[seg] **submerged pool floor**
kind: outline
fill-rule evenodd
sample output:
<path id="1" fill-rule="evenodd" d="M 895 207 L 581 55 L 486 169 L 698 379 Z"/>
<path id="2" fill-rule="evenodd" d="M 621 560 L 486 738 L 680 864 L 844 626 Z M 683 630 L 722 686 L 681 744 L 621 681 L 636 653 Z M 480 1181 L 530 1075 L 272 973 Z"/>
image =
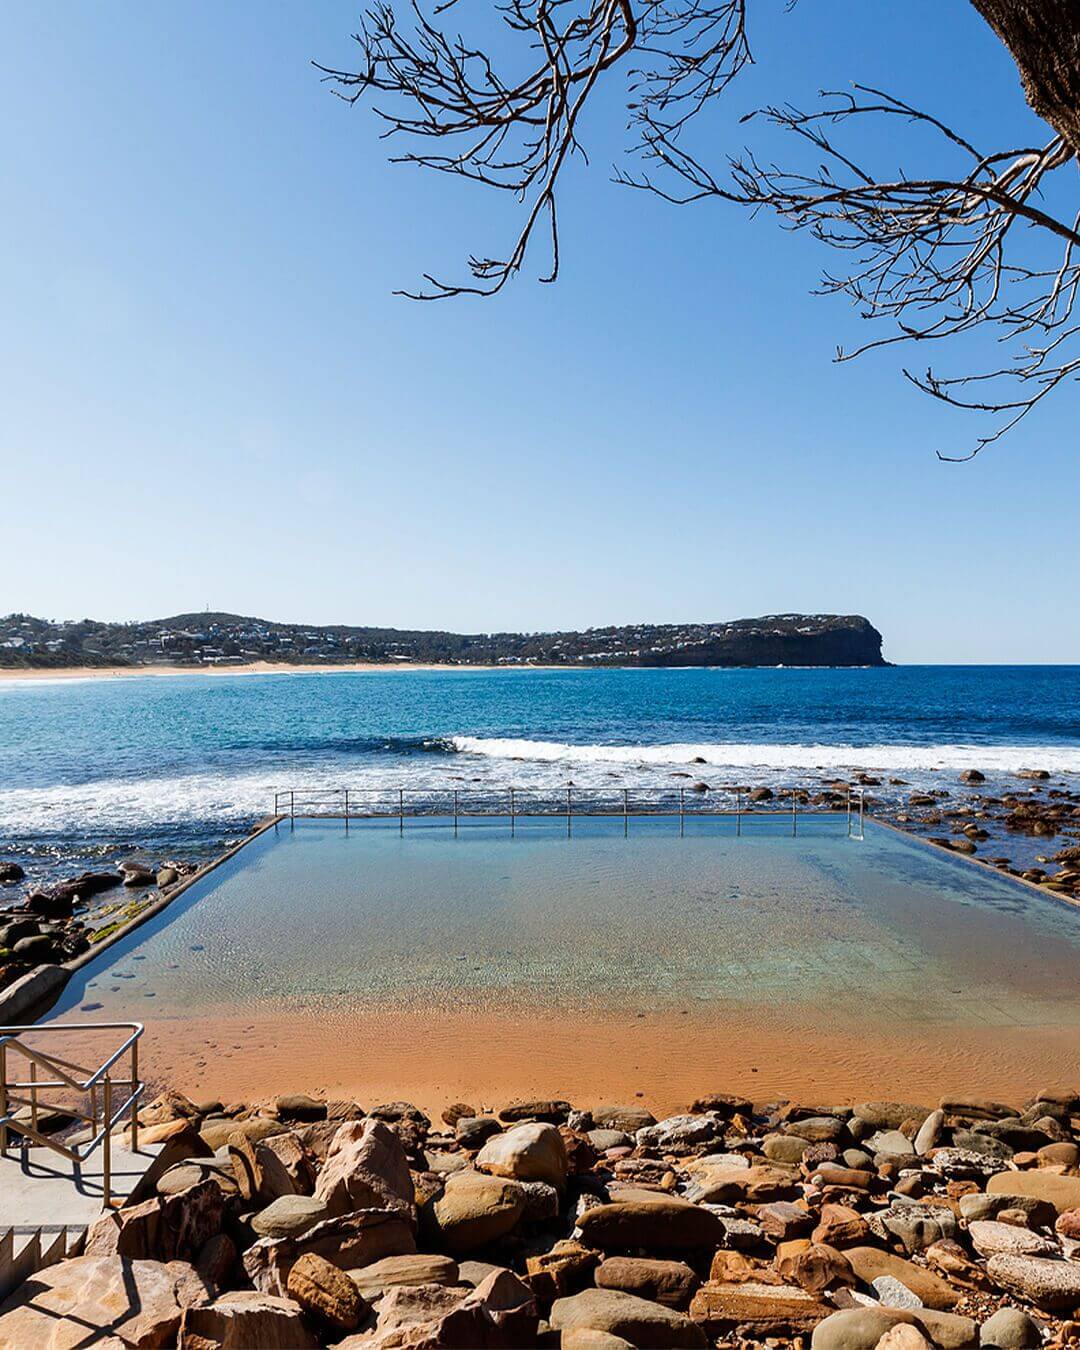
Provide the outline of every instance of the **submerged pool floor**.
<path id="1" fill-rule="evenodd" d="M 870 1015 L 893 1026 L 1080 1026 L 1080 912 L 1011 881 L 871 824 L 862 843 L 848 838 L 843 817 L 804 817 L 794 839 L 784 818 L 754 818 L 737 837 L 732 820 L 689 818 L 681 835 L 677 818 L 631 818 L 627 836 L 621 819 L 577 818 L 571 835 L 560 820 L 473 820 L 456 831 L 444 821 L 376 822 L 298 822 L 269 830 L 73 978 L 54 1015 L 87 1013 L 118 1019 L 372 1009 L 483 1011 L 537 1007 L 619 1012 L 685 1012 L 766 1005 L 791 1012 L 808 1007 L 854 1026 Z"/>

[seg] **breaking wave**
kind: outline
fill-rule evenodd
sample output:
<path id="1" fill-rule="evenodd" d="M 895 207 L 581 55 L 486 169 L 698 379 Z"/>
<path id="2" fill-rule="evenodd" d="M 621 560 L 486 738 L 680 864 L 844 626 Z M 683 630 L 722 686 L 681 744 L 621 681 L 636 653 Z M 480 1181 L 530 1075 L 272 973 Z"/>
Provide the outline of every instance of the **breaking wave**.
<path id="1" fill-rule="evenodd" d="M 826 771 L 856 768 L 901 772 L 977 767 L 986 772 L 1007 774 L 1030 768 L 1041 768 L 1053 773 L 1069 773 L 1080 770 L 1080 750 L 1045 745 L 911 744 L 765 744 L 741 742 L 656 744 L 652 745 L 601 744 L 584 745 L 542 740 L 456 736 L 449 738 L 454 751 L 483 758 L 551 764 L 684 767 L 690 765 L 778 771 Z"/>

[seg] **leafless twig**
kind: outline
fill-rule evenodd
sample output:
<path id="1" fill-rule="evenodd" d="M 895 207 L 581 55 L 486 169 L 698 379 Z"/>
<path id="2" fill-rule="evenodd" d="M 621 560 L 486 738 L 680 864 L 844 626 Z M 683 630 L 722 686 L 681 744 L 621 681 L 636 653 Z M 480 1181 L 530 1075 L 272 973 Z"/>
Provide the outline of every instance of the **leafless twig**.
<path id="1" fill-rule="evenodd" d="M 747 32 L 747 0 L 493 0 L 502 33 L 497 60 L 491 42 L 478 45 L 444 26 L 458 0 L 446 0 L 428 15 L 412 0 L 403 26 L 389 0 L 376 0 L 355 37 L 364 57 L 356 72 L 319 67 L 338 95 L 353 104 L 370 90 L 387 136 L 406 143 L 394 159 L 453 174 L 517 196 L 525 213 L 520 231 L 504 258 L 471 257 L 472 284 L 447 283 L 425 274 L 426 289 L 407 294 L 419 299 L 496 294 L 522 267 L 538 226 L 547 223 L 551 262 L 540 279 L 553 282 L 559 271 L 558 186 L 570 156 L 585 154 L 579 134 L 583 112 L 615 67 L 625 71 L 637 171 L 616 170 L 616 180 L 679 204 L 718 199 L 775 212 L 786 229 L 803 230 L 850 259 L 846 267 L 824 276 L 821 292 L 847 294 L 865 319 L 888 321 L 891 331 L 850 351 L 837 350 L 838 361 L 896 343 L 960 339 L 976 330 L 993 332 L 1010 351 L 1006 360 L 970 374 L 904 373 L 918 388 L 948 405 L 997 415 L 997 425 L 967 454 L 940 458 L 969 459 L 1013 428 L 1062 383 L 1080 376 L 1079 325 L 1071 322 L 1080 280 L 1080 216 L 1055 214 L 1044 193 L 1051 175 L 1076 164 L 1076 147 L 1067 137 L 1070 120 L 1048 114 L 1047 81 L 1031 78 L 1006 13 L 1014 0 L 974 0 L 1013 53 L 1054 134 L 1042 145 L 983 150 L 939 118 L 879 90 L 855 85 L 852 92 L 826 92 L 812 111 L 772 105 L 742 120 L 765 124 L 807 152 L 805 169 L 780 167 L 749 148 L 712 169 L 686 145 L 684 135 L 752 59 Z M 903 124 L 935 172 L 882 174 L 841 143 L 844 132 L 872 120 L 886 124 L 882 144 L 894 145 L 893 127 Z M 1072 28 L 1080 52 L 1080 20 L 1055 0 L 1036 0 L 1050 15 L 1039 31 L 1039 53 L 1047 48 L 1049 22 Z M 1057 70 L 1052 88 L 1066 87 Z"/>

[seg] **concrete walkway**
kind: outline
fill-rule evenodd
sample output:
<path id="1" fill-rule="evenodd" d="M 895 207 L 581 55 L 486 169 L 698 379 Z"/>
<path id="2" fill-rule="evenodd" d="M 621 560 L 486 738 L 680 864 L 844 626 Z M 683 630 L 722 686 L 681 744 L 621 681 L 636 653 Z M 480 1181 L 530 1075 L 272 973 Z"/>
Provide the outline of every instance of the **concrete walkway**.
<path id="1" fill-rule="evenodd" d="M 43 1225 L 88 1227 L 103 1210 L 103 1149 L 99 1146 L 84 1163 L 78 1165 L 49 1148 L 38 1146 L 24 1150 L 10 1146 L 7 1156 L 0 1159 L 0 1231 L 9 1228 L 36 1228 Z M 126 1202 L 161 1150 L 161 1144 L 147 1146 L 134 1154 L 113 1138 L 111 1189 L 114 1204 Z"/>
<path id="2" fill-rule="evenodd" d="M 0 1301 L 32 1273 L 79 1251 L 88 1228 L 103 1213 L 103 1150 L 99 1146 L 83 1164 L 77 1164 L 46 1147 L 36 1146 L 27 1150 L 10 1146 L 6 1157 L 0 1157 Z M 154 1164 L 163 1146 L 157 1143 L 133 1152 L 112 1140 L 111 1194 L 114 1205 L 126 1202 Z"/>

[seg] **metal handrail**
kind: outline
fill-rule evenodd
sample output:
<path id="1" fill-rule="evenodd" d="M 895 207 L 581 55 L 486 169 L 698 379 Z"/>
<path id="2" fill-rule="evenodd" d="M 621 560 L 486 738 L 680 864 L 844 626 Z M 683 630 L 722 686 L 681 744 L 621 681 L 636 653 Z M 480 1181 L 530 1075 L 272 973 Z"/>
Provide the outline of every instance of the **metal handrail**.
<path id="1" fill-rule="evenodd" d="M 118 1121 L 130 1111 L 131 1149 L 138 1150 L 138 1103 L 146 1085 L 138 1079 L 138 1042 L 145 1028 L 140 1022 L 110 1022 L 0 1027 L 0 1156 L 6 1156 L 9 1145 L 9 1130 L 19 1135 L 24 1149 L 31 1140 L 80 1165 L 103 1143 L 103 1207 L 111 1208 L 112 1132 Z M 92 1071 L 63 1058 L 25 1044 L 25 1038 L 32 1035 L 114 1031 L 126 1030 L 131 1033 Z M 68 1145 L 38 1130 L 39 1093 L 67 1088 L 90 1094 L 90 1111 L 65 1105 L 70 1114 L 97 1130 L 80 1145 Z M 8 1051 L 22 1055 L 30 1067 L 29 1081 L 8 1081 Z M 113 1077 L 109 1070 L 130 1051 L 130 1077 Z M 31 1122 L 16 1119 L 12 1106 L 30 1107 Z M 114 1104 L 113 1089 L 128 1089 L 127 1095 L 118 1106 Z M 36 1075 L 39 1067 L 57 1078 L 42 1079 Z M 85 1076 L 79 1079 L 64 1072 L 65 1068 Z M 98 1110 L 99 1085 L 102 1106 Z"/>
<path id="2" fill-rule="evenodd" d="M 681 786 L 614 788 L 492 786 L 472 788 L 417 787 L 280 789 L 275 792 L 273 816 L 278 819 L 329 818 L 343 819 L 347 829 L 350 819 L 397 818 L 402 829 L 406 818 L 441 815 L 456 821 L 463 816 L 509 817 L 512 827 L 517 819 L 529 816 L 562 817 L 569 821 L 575 816 L 618 816 L 627 821 L 630 815 L 678 816 L 682 823 L 687 816 L 733 815 L 740 834 L 743 815 L 790 815 L 793 836 L 797 834 L 799 814 L 835 814 L 847 811 L 849 838 L 861 839 L 866 807 L 865 792 L 860 785 L 833 794 L 833 801 L 817 807 L 809 805 L 810 787 L 803 785 L 775 787 L 769 803 L 749 803 L 750 787 L 725 785 L 700 792 Z M 853 811 L 858 812 L 859 834 L 852 827 Z"/>

